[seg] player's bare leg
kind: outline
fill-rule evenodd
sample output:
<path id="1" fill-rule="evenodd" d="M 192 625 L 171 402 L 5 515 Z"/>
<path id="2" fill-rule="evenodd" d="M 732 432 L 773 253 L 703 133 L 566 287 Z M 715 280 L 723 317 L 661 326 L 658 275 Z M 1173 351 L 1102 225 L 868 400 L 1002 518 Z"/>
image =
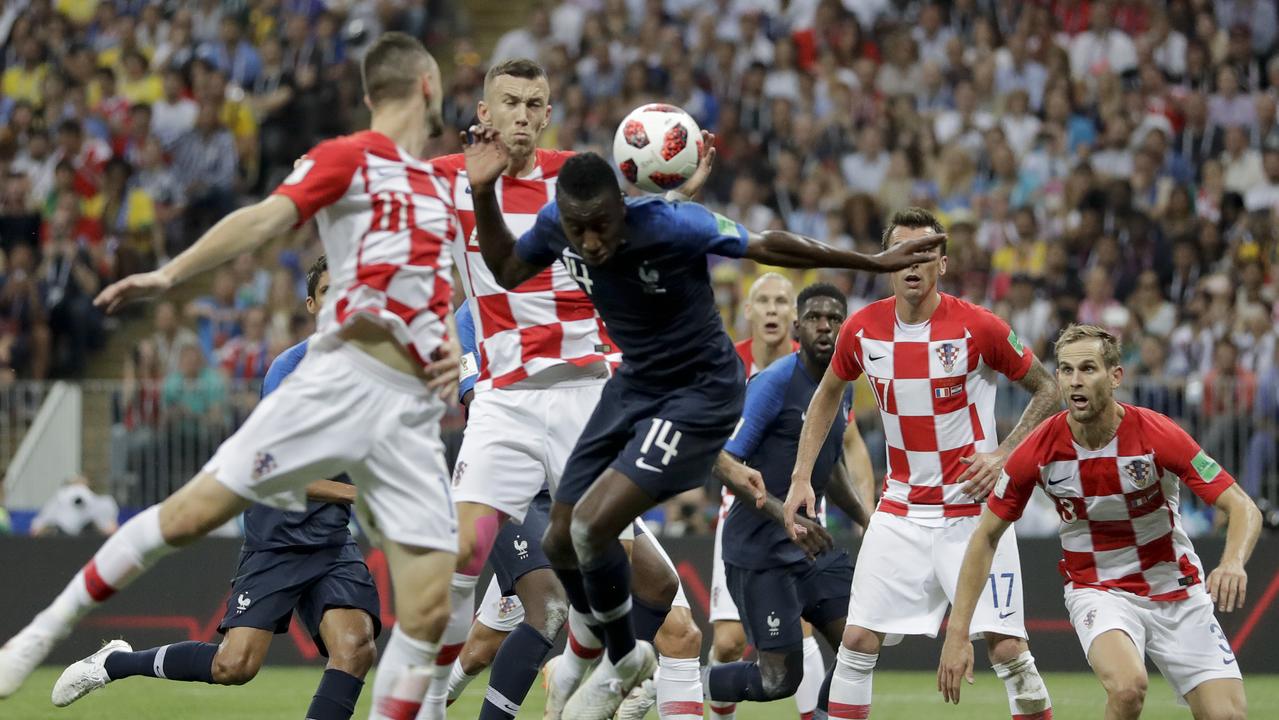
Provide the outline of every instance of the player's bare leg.
<path id="1" fill-rule="evenodd" d="M 544 659 L 552 648 L 554 640 L 567 619 L 568 605 L 562 588 L 554 573 L 546 568 L 526 573 L 516 581 L 515 589 L 524 609 L 524 619 L 504 641 L 495 658 L 484 703 L 479 716 L 480 720 L 507 720 L 515 717 L 538 673 Z"/>
<path id="2" fill-rule="evenodd" d="M 713 638 L 708 665 L 712 666 L 740 661 L 743 657 L 747 641 L 743 626 L 739 621 L 729 620 L 723 620 L 713 623 Z M 715 718 L 719 720 L 735 720 L 736 703 L 716 701 L 711 701 L 710 705 Z"/>
<path id="3" fill-rule="evenodd" d="M 326 720 L 347 720 L 353 713 L 364 683 L 364 678 L 375 663 L 377 658 L 373 620 L 364 610 L 351 608 L 331 608 L 325 612 L 321 619 L 319 635 L 327 650 L 329 658 L 326 668 L 306 715 L 307 719 Z"/>
<path id="4" fill-rule="evenodd" d="M 1204 681 L 1185 695 L 1186 702 L 1190 707 L 1195 720 L 1244 720 L 1247 716 L 1247 702 L 1242 680 L 1231 678 L 1219 678 Z"/>
<path id="5" fill-rule="evenodd" d="M 17 691 L 29 675 L 44 659 L 57 642 L 66 637 L 83 616 L 116 593 L 165 555 L 199 538 L 233 518 L 249 506 L 249 502 L 235 494 L 209 474 L 201 473 L 159 505 L 146 509 L 120 527 L 116 533 L 106 540 L 90 561 L 78 572 L 52 603 L 0 649 L 0 699 Z"/>
<path id="6" fill-rule="evenodd" d="M 455 554 L 406 545 L 387 540 L 383 546 L 392 575 L 397 622 L 378 667 L 374 682 L 375 705 L 370 717 L 379 720 L 410 720 L 415 717 L 436 720 L 444 717 L 444 702 L 424 704 L 441 638 L 449 617 L 449 578 L 455 563 Z"/>
<path id="7" fill-rule="evenodd" d="M 502 643 L 510 633 L 492 628 L 480 622 L 475 622 L 470 631 L 463 649 L 453 666 L 449 681 L 448 705 L 454 703 L 469 684 L 473 680 L 493 663 Z"/>
<path id="8" fill-rule="evenodd" d="M 1004 683 L 1009 702 L 1010 713 L 1015 720 L 1029 719 L 1046 720 L 1052 717 L 1051 702 L 1047 689 L 1037 669 L 1025 639 L 996 633 L 985 633 L 989 659 L 995 673 Z"/>
<path id="9" fill-rule="evenodd" d="M 1143 708 L 1148 686 L 1148 677 L 1143 657 L 1130 637 L 1121 630 L 1111 630 L 1096 636 L 1088 650 L 1088 660 L 1107 694 L 1104 720 L 1133 720 L 1140 717 Z"/>
<path id="10" fill-rule="evenodd" d="M 261 668 L 273 638 L 272 631 L 246 627 L 229 628 L 212 661 L 212 677 L 214 682 L 221 685 L 243 685 L 252 680 Z"/>

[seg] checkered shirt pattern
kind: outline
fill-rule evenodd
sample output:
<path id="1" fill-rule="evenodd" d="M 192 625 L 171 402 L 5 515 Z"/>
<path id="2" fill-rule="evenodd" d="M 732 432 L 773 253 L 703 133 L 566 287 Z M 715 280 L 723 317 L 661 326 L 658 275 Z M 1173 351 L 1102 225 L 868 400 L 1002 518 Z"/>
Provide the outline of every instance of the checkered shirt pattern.
<path id="1" fill-rule="evenodd" d="M 1058 568 L 1069 586 L 1122 591 L 1160 601 L 1184 600 L 1204 579 L 1203 568 L 1182 526 L 1178 512 L 1180 479 L 1205 503 L 1212 504 L 1235 480 L 1202 450 L 1190 436 L 1166 416 L 1147 409 L 1124 404 L 1125 414 L 1113 439 L 1105 447 L 1093 451 L 1075 443 L 1064 412 L 1049 419 L 1027 437 L 1010 456 L 988 504 L 993 513 L 1010 522 L 1020 517 L 1035 487 L 1041 487 L 1054 502 L 1062 521 L 1059 532 L 1064 551 Z"/>
<path id="2" fill-rule="evenodd" d="M 323 306 L 316 324 L 320 338 L 333 336 L 356 316 L 370 317 L 387 328 L 423 366 L 446 337 L 452 287 L 452 259 L 442 251 L 445 241 L 457 232 L 447 185 L 429 164 L 416 160 L 381 133 L 366 131 L 322 142 L 299 160 L 293 171 L 274 192 L 291 199 L 298 209 L 300 226 L 314 216 L 329 264 L 331 300 Z"/>
<path id="3" fill-rule="evenodd" d="M 511 292 L 500 286 L 484 262 L 476 239 L 474 205 L 462 155 L 456 154 L 435 159 L 431 162 L 449 178 L 458 221 L 457 230 L 451 245 L 477 329 L 481 371 L 474 390 L 478 392 L 511 385 L 549 368 L 566 364 L 581 366 L 605 360 L 616 368 L 622 359 L 589 299 L 560 263 L 552 264 Z M 500 177 L 495 190 L 508 227 L 516 238 L 532 228 L 541 208 L 554 199 L 558 170 L 572 153 L 538 149 L 535 168 L 523 178 Z"/>
<path id="4" fill-rule="evenodd" d="M 995 371 L 1017 381 L 1029 370 L 1034 354 L 1022 346 L 1006 323 L 986 309 L 942 293 L 939 305 L 928 322 L 908 327 L 897 320 L 894 297 L 872 303 L 849 318 L 841 329 L 831 367 L 838 376 L 850 382 L 865 373 L 880 410 L 886 442 L 888 471 L 877 510 L 922 521 L 980 514 L 981 502 L 964 495 L 958 479 L 966 467 L 960 460 L 977 452 L 990 452 L 998 448 L 994 411 L 996 391 L 994 376 Z"/>

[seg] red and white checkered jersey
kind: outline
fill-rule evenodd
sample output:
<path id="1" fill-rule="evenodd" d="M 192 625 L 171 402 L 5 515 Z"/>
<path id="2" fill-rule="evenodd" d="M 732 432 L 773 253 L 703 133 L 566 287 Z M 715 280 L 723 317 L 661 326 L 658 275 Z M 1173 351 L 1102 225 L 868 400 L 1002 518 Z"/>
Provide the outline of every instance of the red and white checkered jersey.
<path id="1" fill-rule="evenodd" d="M 449 179 L 458 221 L 457 231 L 450 243 L 476 326 L 480 358 L 476 392 L 508 386 L 555 366 L 567 365 L 581 366 L 604 361 L 616 367 L 622 359 L 589 299 L 560 263 L 552 264 L 510 292 L 499 285 L 484 262 L 475 234 L 474 204 L 462 154 L 436 157 L 431 163 Z M 531 229 L 541 208 L 554 199 L 558 170 L 573 153 L 538 149 L 534 169 L 524 177 L 501 176 L 495 190 L 508 228 L 516 238 Z"/>
<path id="2" fill-rule="evenodd" d="M 842 326 L 830 366 L 838 376 L 850 382 L 865 373 L 880 410 L 886 440 L 888 469 L 878 510 L 930 523 L 946 517 L 979 515 L 982 503 L 963 494 L 958 479 L 966 467 L 959 460 L 979 452 L 992 452 L 998 447 L 995 421 L 996 371 L 1016 381 L 1026 374 L 1034 359 L 1031 350 L 1024 348 L 1008 325 L 988 310 L 942 293 L 939 305 L 928 321 L 912 326 L 898 321 L 893 297 L 870 304 L 850 317 Z"/>
<path id="3" fill-rule="evenodd" d="M 330 295 L 317 318 L 317 334 L 322 338 L 331 336 L 358 315 L 369 317 L 386 327 L 423 366 L 446 337 L 452 286 L 452 259 L 443 251 L 444 243 L 457 232 L 446 181 L 428 164 L 412 157 L 385 135 L 370 130 L 321 142 L 305 155 L 274 193 L 290 198 L 299 211 L 299 225 L 315 217 L 327 258 L 330 277 Z"/>
<path id="4" fill-rule="evenodd" d="M 1203 568 L 1180 522 L 1178 478 L 1206 503 L 1212 504 L 1235 480 L 1170 418 L 1148 409 L 1122 404 L 1125 413 L 1114 437 L 1105 447 L 1093 451 L 1075 443 L 1065 412 L 1055 415 L 1033 431 L 1010 455 L 994 491 L 987 501 L 992 512 L 1009 522 L 1019 519 L 1036 485 L 1042 488 L 1054 502 L 1062 521 L 1059 531 L 1064 553 L 1058 567 L 1067 583 L 1075 587 L 1122 591 L 1161 601 L 1185 599 L 1192 592 L 1202 592 Z"/>

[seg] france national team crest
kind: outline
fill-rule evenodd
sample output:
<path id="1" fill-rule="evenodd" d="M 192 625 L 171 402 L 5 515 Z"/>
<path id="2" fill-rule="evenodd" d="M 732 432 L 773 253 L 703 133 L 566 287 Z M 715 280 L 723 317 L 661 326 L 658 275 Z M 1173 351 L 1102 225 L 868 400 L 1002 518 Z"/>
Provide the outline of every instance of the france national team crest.
<path id="1" fill-rule="evenodd" d="M 780 629 L 781 621 L 774 612 L 770 612 L 766 620 L 770 636 L 775 637 L 780 634 Z"/>
<path id="2" fill-rule="evenodd" d="M 1126 465 L 1125 471 L 1135 486 L 1139 489 L 1143 489 L 1153 481 L 1154 474 L 1149 463 L 1143 460 L 1136 460 Z"/>
<path id="3" fill-rule="evenodd" d="M 269 452 L 259 451 L 255 457 L 253 465 L 252 478 L 256 480 L 274 471 L 277 466 L 276 462 L 273 457 Z"/>
<path id="4" fill-rule="evenodd" d="M 959 355 L 959 351 L 957 347 L 951 343 L 947 342 L 938 347 L 936 351 L 941 362 L 945 372 L 949 373 L 953 371 Z"/>

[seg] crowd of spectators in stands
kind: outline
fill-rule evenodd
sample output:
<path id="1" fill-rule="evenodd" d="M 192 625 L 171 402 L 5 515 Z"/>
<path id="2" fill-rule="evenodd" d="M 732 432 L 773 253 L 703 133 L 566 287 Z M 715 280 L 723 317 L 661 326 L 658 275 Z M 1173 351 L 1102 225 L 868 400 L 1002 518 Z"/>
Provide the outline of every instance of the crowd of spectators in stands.
<path id="1" fill-rule="evenodd" d="M 538 6 L 484 58 L 470 39 L 441 39 L 434 3 L 297 0 L 203 0 L 192 4 L 34 0 L 8 3 L 0 17 L 4 69 L 0 116 L 0 163 L 5 169 L 0 205 L 0 359 L 28 378 L 75 373 L 102 337 L 102 319 L 88 302 L 100 284 L 122 273 L 156 266 L 238 202 L 270 189 L 315 140 L 361 127 L 358 50 L 383 28 L 402 28 L 425 38 L 449 66 L 445 117 L 457 128 L 471 123 L 488 62 L 533 56 L 549 70 L 553 110 L 544 145 L 607 152 L 619 119 L 643 102 L 680 104 L 717 137 L 718 165 L 700 200 L 756 229 L 785 227 L 845 247 L 876 250 L 887 214 L 910 203 L 936 210 L 951 232 L 943 290 L 995 309 L 1042 358 L 1065 322 L 1104 324 L 1123 337 L 1132 398 L 1180 419 L 1257 494 L 1279 494 L 1279 355 L 1275 271 L 1279 256 L 1279 61 L 1274 0 L 954 0 L 564 0 Z M 209 294 L 183 307 L 157 306 L 155 337 L 137 345 L 126 367 L 120 424 L 130 429 L 177 417 L 223 434 L 252 404 L 235 383 L 260 377 L 271 355 L 309 330 L 298 313 L 301 272 L 316 250 L 305 230 L 259 261 L 245 260 L 215 276 Z M 760 270 L 746 263 L 724 260 L 712 270 L 726 321 L 740 336 L 744 291 Z M 854 309 L 889 293 L 883 278 L 840 272 L 795 274 L 797 284 L 826 279 L 845 289 Z M 876 451 L 874 408 L 864 392 L 857 403 Z M 448 132 L 433 151 L 455 152 L 457 137 Z"/>

